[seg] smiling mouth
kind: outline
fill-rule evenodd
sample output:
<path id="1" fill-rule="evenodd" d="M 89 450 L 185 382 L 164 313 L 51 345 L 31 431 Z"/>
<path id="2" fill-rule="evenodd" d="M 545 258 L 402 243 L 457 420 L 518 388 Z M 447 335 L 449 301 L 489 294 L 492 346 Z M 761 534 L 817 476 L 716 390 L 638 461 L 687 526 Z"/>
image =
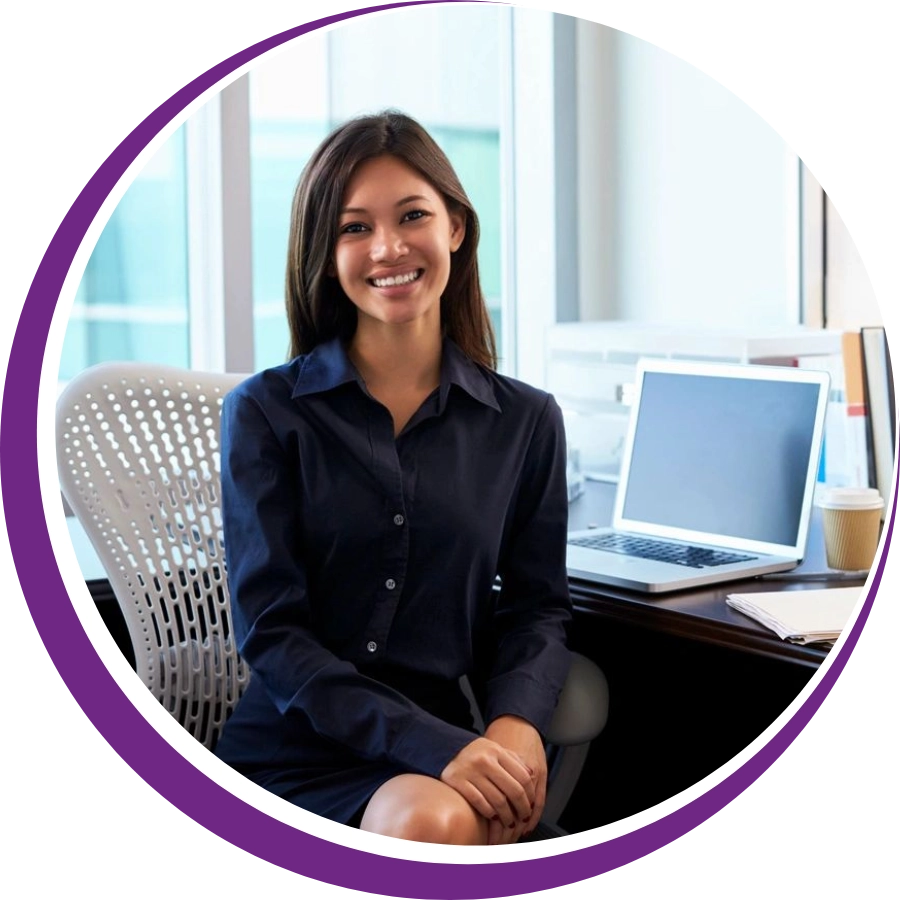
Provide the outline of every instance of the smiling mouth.
<path id="1" fill-rule="evenodd" d="M 370 284 L 378 288 L 390 287 L 404 285 L 417 281 L 423 273 L 424 269 L 419 269 L 401 275 L 378 278 L 367 279 Z"/>

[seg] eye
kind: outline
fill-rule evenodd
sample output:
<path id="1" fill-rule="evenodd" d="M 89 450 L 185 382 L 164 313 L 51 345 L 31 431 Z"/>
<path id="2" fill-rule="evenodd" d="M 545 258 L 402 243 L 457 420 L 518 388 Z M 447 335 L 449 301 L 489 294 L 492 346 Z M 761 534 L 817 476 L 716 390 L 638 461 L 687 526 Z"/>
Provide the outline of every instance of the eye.
<path id="1" fill-rule="evenodd" d="M 418 220 L 430 215 L 427 211 L 419 209 L 414 209 L 406 212 L 403 217 L 402 221 L 413 221 Z"/>
<path id="2" fill-rule="evenodd" d="M 339 231 L 340 234 L 355 234 L 362 233 L 365 229 L 366 226 L 358 222 L 352 222 L 340 226 Z"/>

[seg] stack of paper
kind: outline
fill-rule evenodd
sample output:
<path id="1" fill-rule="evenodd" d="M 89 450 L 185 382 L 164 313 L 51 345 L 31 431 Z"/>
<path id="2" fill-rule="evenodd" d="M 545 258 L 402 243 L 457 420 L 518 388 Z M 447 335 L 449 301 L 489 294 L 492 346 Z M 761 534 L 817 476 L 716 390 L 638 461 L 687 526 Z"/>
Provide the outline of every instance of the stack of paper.
<path id="1" fill-rule="evenodd" d="M 730 595 L 725 599 L 729 605 L 752 618 L 771 630 L 784 640 L 802 644 L 836 640 L 849 619 L 860 596 L 862 587 L 847 587 L 834 589 L 766 592 Z"/>

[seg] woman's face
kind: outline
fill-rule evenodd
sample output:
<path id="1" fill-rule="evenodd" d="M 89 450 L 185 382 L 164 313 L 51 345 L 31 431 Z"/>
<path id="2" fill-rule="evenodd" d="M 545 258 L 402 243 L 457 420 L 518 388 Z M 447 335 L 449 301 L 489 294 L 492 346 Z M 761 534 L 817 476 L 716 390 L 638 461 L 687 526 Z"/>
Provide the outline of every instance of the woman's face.
<path id="1" fill-rule="evenodd" d="M 441 194 L 414 169 L 394 156 L 383 156 L 367 161 L 358 167 L 347 186 L 339 219 L 332 274 L 337 277 L 345 293 L 358 310 L 358 329 L 375 325 L 402 326 L 414 323 L 426 328 L 440 328 L 440 299 L 449 279 L 451 253 L 458 249 L 466 235 L 463 216 L 449 214 Z"/>

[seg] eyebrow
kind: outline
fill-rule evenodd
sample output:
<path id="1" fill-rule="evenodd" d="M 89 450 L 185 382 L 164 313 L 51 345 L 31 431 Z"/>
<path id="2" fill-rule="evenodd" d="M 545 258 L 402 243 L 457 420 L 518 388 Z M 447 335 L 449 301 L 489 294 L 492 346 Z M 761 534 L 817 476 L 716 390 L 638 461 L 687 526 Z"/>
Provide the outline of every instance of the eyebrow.
<path id="1" fill-rule="evenodd" d="M 428 198 L 423 195 L 411 195 L 398 201 L 395 205 L 396 209 L 412 202 L 430 202 L 429 198 Z M 364 208 L 360 207 L 345 207 L 340 210 L 340 214 L 346 214 L 350 213 L 355 214 L 364 213 L 368 211 Z"/>

